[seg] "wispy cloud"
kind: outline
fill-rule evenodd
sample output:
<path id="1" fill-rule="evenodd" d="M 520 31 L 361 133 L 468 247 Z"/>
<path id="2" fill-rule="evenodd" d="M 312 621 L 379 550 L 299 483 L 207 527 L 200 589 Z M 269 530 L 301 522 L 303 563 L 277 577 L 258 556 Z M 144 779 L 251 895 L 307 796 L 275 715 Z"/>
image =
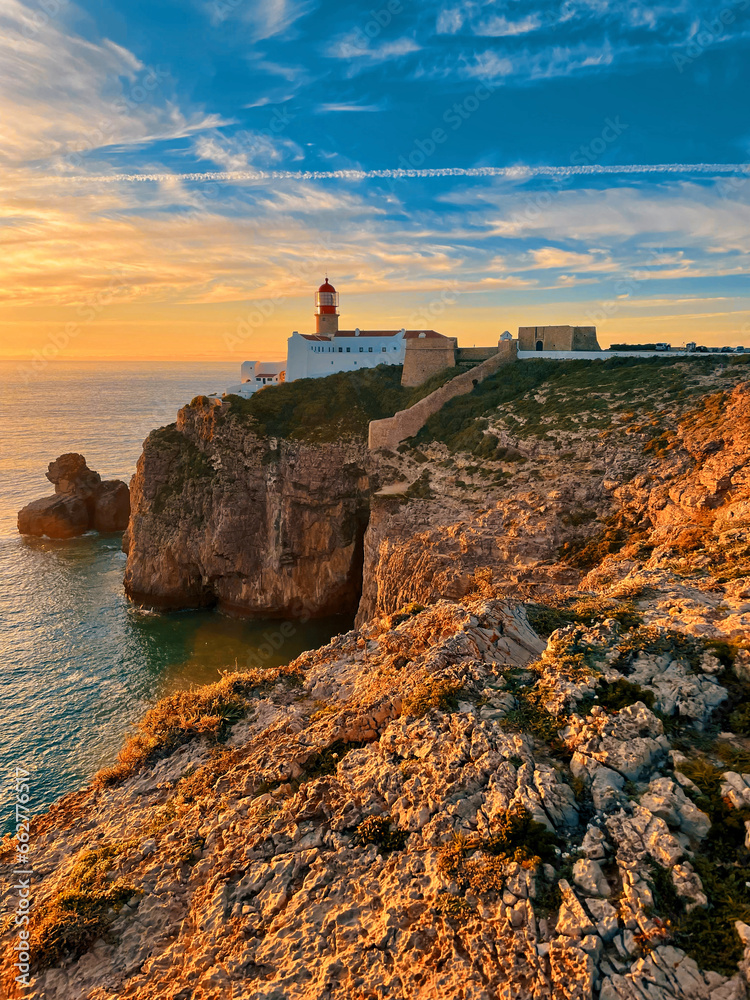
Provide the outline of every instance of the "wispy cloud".
<path id="1" fill-rule="evenodd" d="M 174 100 L 173 82 L 166 68 L 145 66 L 132 52 L 106 39 L 96 43 L 65 31 L 59 19 L 36 16 L 17 0 L 4 0 L 0 9 L 0 99 L 3 109 L 3 138 L 1 158 L 8 165 L 55 159 L 61 169 L 68 169 L 93 150 L 114 146 L 136 146 L 155 141 L 185 137 L 196 132 L 224 124 L 222 117 L 197 110 L 185 113 Z"/>
<path id="2" fill-rule="evenodd" d="M 470 168 L 457 167 L 412 169 L 391 168 L 370 170 L 348 169 L 329 171 L 294 171 L 254 170 L 240 171 L 173 173 L 117 173 L 94 175 L 83 174 L 69 176 L 65 180 L 85 182 L 93 180 L 100 182 L 161 182 L 177 175 L 186 182 L 221 181 L 237 183 L 274 180 L 308 181 L 315 180 L 333 180 L 356 181 L 375 179 L 393 180 L 443 178 L 499 178 L 519 182 L 541 177 L 560 178 L 608 176 L 691 174 L 715 176 L 730 175 L 750 175 L 750 164 L 673 163 L 651 164 L 556 166 L 478 167 Z"/>
<path id="3" fill-rule="evenodd" d="M 231 4 L 224 0 L 207 0 L 204 7 L 213 25 L 217 25 L 229 19 L 234 18 L 250 27 L 253 39 L 258 41 L 285 34 L 299 20 L 313 11 L 318 5 L 317 0 L 237 0 Z"/>
<path id="4" fill-rule="evenodd" d="M 194 152 L 199 159 L 209 160 L 223 167 L 229 172 L 243 171 L 249 168 L 276 164 L 285 159 L 299 160 L 303 158 L 303 153 L 300 147 L 291 140 L 282 136 L 268 135 L 261 132 L 242 131 L 230 137 L 217 133 L 198 136 L 194 142 Z"/>
<path id="5" fill-rule="evenodd" d="M 370 63 L 379 63 L 399 58 L 419 51 L 421 47 L 413 38 L 404 37 L 389 41 L 383 41 L 378 44 L 372 42 L 360 31 L 354 31 L 340 39 L 324 51 L 325 55 L 334 58 L 353 61 L 352 71 L 356 71 L 356 60 L 366 60 Z"/>
<path id="6" fill-rule="evenodd" d="M 319 114 L 336 113 L 355 113 L 359 112 L 370 113 L 379 112 L 385 109 L 385 103 L 371 104 L 345 103 L 322 103 L 316 109 Z"/>

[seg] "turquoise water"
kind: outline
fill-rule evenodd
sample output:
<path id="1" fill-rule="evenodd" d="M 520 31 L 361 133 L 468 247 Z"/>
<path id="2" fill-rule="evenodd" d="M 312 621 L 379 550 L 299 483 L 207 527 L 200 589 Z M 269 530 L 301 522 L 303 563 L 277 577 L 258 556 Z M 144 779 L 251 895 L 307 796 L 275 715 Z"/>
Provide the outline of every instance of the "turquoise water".
<path id="1" fill-rule="evenodd" d="M 349 619 L 332 619 L 294 625 L 293 634 L 282 639 L 279 622 L 236 620 L 210 611 L 158 614 L 130 606 L 121 588 L 125 562 L 120 535 L 88 535 L 68 542 L 20 538 L 15 525 L 17 510 L 31 499 L 53 492 L 44 475 L 49 462 L 65 451 L 79 451 L 102 477 L 129 480 L 149 429 L 172 421 L 178 408 L 197 394 L 223 388 L 237 378 L 236 365 L 186 364 L 174 365 L 52 362 L 30 379 L 26 367 L 0 362 L 3 391 L 0 400 L 0 661 L 0 774 L 0 830 L 10 827 L 9 773 L 18 765 L 30 771 L 34 806 L 39 811 L 64 793 L 81 786 L 100 767 L 114 760 L 127 730 L 157 698 L 178 688 L 219 679 L 221 670 L 282 663 L 351 626 Z"/>

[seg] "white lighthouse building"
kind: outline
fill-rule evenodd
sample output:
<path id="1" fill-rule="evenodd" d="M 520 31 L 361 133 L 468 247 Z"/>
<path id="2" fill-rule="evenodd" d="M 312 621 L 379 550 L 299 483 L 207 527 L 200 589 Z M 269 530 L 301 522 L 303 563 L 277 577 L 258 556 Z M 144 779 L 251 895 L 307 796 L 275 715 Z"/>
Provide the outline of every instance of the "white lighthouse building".
<path id="1" fill-rule="evenodd" d="M 315 294 L 316 333 L 307 334 L 294 332 L 288 341 L 286 380 L 291 381 L 302 378 L 323 377 L 337 372 L 358 370 L 384 364 L 403 365 L 406 342 L 406 330 L 339 330 L 338 294 L 327 278 Z"/>
<path id="2" fill-rule="evenodd" d="M 439 367 L 454 363 L 452 355 L 443 357 L 446 349 L 452 352 L 456 344 L 455 339 L 446 338 L 432 330 L 385 330 L 339 329 L 338 293 L 327 278 L 315 294 L 315 333 L 300 333 L 295 331 L 288 340 L 286 361 L 268 362 L 244 361 L 241 367 L 241 383 L 229 388 L 224 395 L 232 393 L 247 397 L 266 387 L 306 378 L 324 377 L 338 372 L 353 371 L 375 367 L 381 364 L 404 365 L 407 345 L 424 348 L 419 353 L 426 358 L 425 349 L 430 348 L 433 355 L 436 349 L 443 348 L 439 360 Z"/>

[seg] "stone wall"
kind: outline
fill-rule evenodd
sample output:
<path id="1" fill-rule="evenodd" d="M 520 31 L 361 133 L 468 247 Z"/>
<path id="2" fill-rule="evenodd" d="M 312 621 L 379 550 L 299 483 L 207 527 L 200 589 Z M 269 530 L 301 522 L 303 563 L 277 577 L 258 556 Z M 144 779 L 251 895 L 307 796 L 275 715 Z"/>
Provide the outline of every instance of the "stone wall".
<path id="1" fill-rule="evenodd" d="M 406 345 L 402 378 L 402 385 L 409 387 L 415 387 L 422 384 L 435 374 L 449 367 L 454 367 L 456 363 L 456 350 L 457 342 L 456 338 L 434 337 L 427 337 L 423 339 L 415 338 L 407 340 Z"/>
<path id="2" fill-rule="evenodd" d="M 495 355 L 499 351 L 495 345 L 488 347 L 457 348 L 456 352 L 456 365 L 462 362 L 475 361 L 483 361 Z"/>
<path id="3" fill-rule="evenodd" d="M 457 376 L 406 410 L 397 412 L 393 417 L 372 421 L 369 426 L 369 447 L 371 451 L 380 448 L 395 448 L 403 441 L 417 433 L 434 413 L 438 412 L 447 401 L 457 396 L 471 392 L 475 385 L 492 375 L 502 366 L 517 361 L 517 341 L 505 341 L 500 343 L 497 353 L 473 369 Z"/>

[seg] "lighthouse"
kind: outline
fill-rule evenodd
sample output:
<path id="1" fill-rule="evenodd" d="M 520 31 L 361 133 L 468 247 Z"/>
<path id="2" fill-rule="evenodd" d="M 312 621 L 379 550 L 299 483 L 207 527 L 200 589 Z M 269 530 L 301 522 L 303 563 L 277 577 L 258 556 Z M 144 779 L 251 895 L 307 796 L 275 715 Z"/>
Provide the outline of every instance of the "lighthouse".
<path id="1" fill-rule="evenodd" d="M 331 335 L 338 332 L 338 294 L 335 289 L 329 282 L 327 276 L 324 282 L 315 294 L 316 314 L 316 334 Z"/>

